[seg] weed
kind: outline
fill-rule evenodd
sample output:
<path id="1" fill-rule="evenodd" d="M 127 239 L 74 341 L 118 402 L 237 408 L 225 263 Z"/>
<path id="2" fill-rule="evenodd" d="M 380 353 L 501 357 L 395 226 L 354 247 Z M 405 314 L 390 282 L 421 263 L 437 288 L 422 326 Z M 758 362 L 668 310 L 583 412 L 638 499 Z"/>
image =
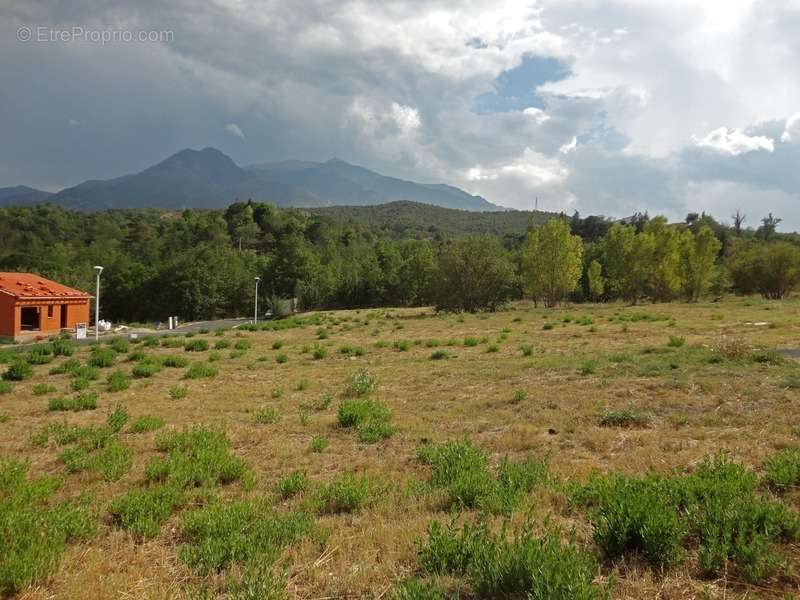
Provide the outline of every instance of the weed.
<path id="1" fill-rule="evenodd" d="M 499 347 L 496 343 L 492 343 L 487 346 L 486 351 L 488 353 L 495 353 L 499 351 Z"/>
<path id="2" fill-rule="evenodd" d="M 89 366 L 100 368 L 108 368 L 114 366 L 116 359 L 117 353 L 111 348 L 95 347 L 92 351 L 88 362 Z"/>
<path id="3" fill-rule="evenodd" d="M 83 377 L 77 377 L 71 380 L 70 386 L 72 390 L 78 392 L 84 390 L 88 388 L 90 384 L 89 380 Z"/>
<path id="4" fill-rule="evenodd" d="M 201 352 L 205 351 L 209 349 L 209 344 L 207 340 L 198 338 L 187 341 L 184 345 L 184 350 L 188 352 Z"/>
<path id="5" fill-rule="evenodd" d="M 280 416 L 277 410 L 273 407 L 269 407 L 258 411 L 254 414 L 254 421 L 258 424 L 272 424 L 276 423 L 280 420 Z"/>
<path id="6" fill-rule="evenodd" d="M 520 350 L 523 356 L 528 357 L 529 357 L 533 355 L 534 349 L 533 345 L 527 344 L 520 346 Z"/>
<path id="7" fill-rule="evenodd" d="M 554 328 L 554 324 L 550 323 L 544 323 L 542 327 L 542 330 L 553 330 Z"/>
<path id="8" fill-rule="evenodd" d="M 52 342 L 53 354 L 56 357 L 60 356 L 69 357 L 73 355 L 75 350 L 75 346 L 69 341 L 61 338 L 58 338 Z"/>
<path id="9" fill-rule="evenodd" d="M 169 397 L 173 400 L 177 400 L 185 398 L 188 394 L 188 387 L 185 385 L 177 385 L 177 384 L 170 387 L 169 392 Z"/>
<path id="10" fill-rule="evenodd" d="M 220 350 L 226 349 L 230 347 L 230 343 L 229 341 L 224 339 L 220 339 L 215 342 L 214 347 L 215 349 Z"/>
<path id="11" fill-rule="evenodd" d="M 451 354 L 444 350 L 437 350 L 432 352 L 430 356 L 430 360 L 446 360 L 450 358 Z"/>
<path id="12" fill-rule="evenodd" d="M 11 363 L 3 374 L 2 379 L 6 381 L 22 381 L 31 378 L 33 375 L 33 369 L 29 363 L 18 360 Z"/>
<path id="13" fill-rule="evenodd" d="M 165 426 L 165 420 L 156 416 L 144 415 L 137 418 L 130 426 L 130 432 L 135 434 L 148 432 L 157 430 Z"/>
<path id="14" fill-rule="evenodd" d="M 0 380 L 0 395 L 6 394 L 10 393 L 13 389 L 13 385 L 8 381 L 4 380 Z"/>
<path id="15" fill-rule="evenodd" d="M 408 340 L 404 340 L 400 339 L 402 340 L 397 340 L 393 343 L 393 347 L 398 351 L 403 352 L 408 351 L 411 347 L 411 342 Z"/>
<path id="16" fill-rule="evenodd" d="M 283 346 L 283 341 L 279 340 L 275 340 L 272 344 L 272 349 L 275 350 L 280 350 Z"/>
<path id="17" fill-rule="evenodd" d="M 106 390 L 109 392 L 118 392 L 129 388 L 130 384 L 130 377 L 122 371 L 117 370 L 108 375 L 106 383 Z"/>
<path id="18" fill-rule="evenodd" d="M 139 379 L 152 377 L 161 371 L 162 367 L 160 365 L 151 363 L 139 363 L 133 367 L 131 373 L 134 378 Z"/>
<path id="19" fill-rule="evenodd" d="M 479 342 L 478 338 L 472 337 L 465 337 L 463 343 L 464 347 L 473 347 L 478 346 Z"/>
<path id="20" fill-rule="evenodd" d="M 326 392 L 318 399 L 313 401 L 311 406 L 314 410 L 319 411 L 326 410 L 330 405 L 333 399 L 333 394 L 330 392 Z"/>
<path id="21" fill-rule="evenodd" d="M 316 344 L 313 349 L 312 356 L 314 360 L 320 360 L 326 357 L 328 352 L 326 348 L 320 344 Z"/>
<path id="22" fill-rule="evenodd" d="M 240 339 L 235 342 L 234 346 L 234 350 L 245 351 L 251 348 L 251 342 L 246 339 Z"/>
<path id="23" fill-rule="evenodd" d="M 513 394 L 512 403 L 517 404 L 523 401 L 527 398 L 527 391 L 523 389 L 516 389 Z"/>
<path id="24" fill-rule="evenodd" d="M 620 409 L 618 410 L 610 409 L 602 412 L 599 417 L 599 425 L 603 427 L 646 427 L 649 423 L 649 417 L 637 411 L 630 409 Z"/>
<path id="25" fill-rule="evenodd" d="M 123 405 L 118 403 L 115 407 L 113 411 L 108 414 L 107 419 L 107 426 L 112 433 L 119 433 L 123 428 L 129 419 L 129 414 Z"/>
<path id="26" fill-rule="evenodd" d="M 157 486 L 143 490 L 136 490 L 130 491 L 112 501 L 109 508 L 110 513 L 119 526 L 142 538 L 152 538 L 158 535 L 162 525 L 170 516 L 175 509 L 182 507 L 185 501 L 183 492 L 173 487 L 165 486 Z"/>
<path id="27" fill-rule="evenodd" d="M 279 387 L 276 387 L 271 390 L 271 398 L 274 399 L 280 399 L 283 395 L 283 388 Z"/>
<path id="28" fill-rule="evenodd" d="M 772 489 L 782 493 L 786 492 L 800 483 L 800 449 L 796 448 L 787 448 L 776 453 L 766 460 L 764 464 L 764 482 Z"/>
<path id="29" fill-rule="evenodd" d="M 374 392 L 377 387 L 377 377 L 366 368 L 358 371 L 350 375 L 345 391 L 345 395 L 349 397 L 361 397 L 366 396 Z"/>
<path id="30" fill-rule="evenodd" d="M 48 402 L 48 411 L 80 411 L 97 409 L 97 394 L 93 392 L 81 392 L 72 397 L 59 397 L 53 398 Z"/>
<path id="31" fill-rule="evenodd" d="M 346 472 L 341 474 L 330 482 L 321 486 L 317 492 L 314 501 L 315 509 L 321 514 L 355 513 L 359 512 L 373 503 L 377 498 L 377 491 L 372 480 L 364 475 L 357 477 L 353 473 Z"/>
<path id="32" fill-rule="evenodd" d="M 57 392 L 57 387 L 44 383 L 40 383 L 33 386 L 32 391 L 35 396 L 42 396 Z M 5 385 L 10 385 L 9 383 Z"/>
<path id="33" fill-rule="evenodd" d="M 301 471 L 294 471 L 279 480 L 276 485 L 276 493 L 284 500 L 288 499 L 304 491 L 308 488 L 309 482 L 308 478 L 305 472 Z"/>
<path id="34" fill-rule="evenodd" d="M 310 443 L 310 448 L 312 452 L 316 453 L 320 453 L 324 451 L 329 445 L 329 440 L 323 435 L 315 435 L 312 439 Z"/>
<path id="35" fill-rule="evenodd" d="M 679 348 L 684 346 L 686 342 L 686 337 L 671 335 L 667 344 L 668 347 Z"/>
<path id="36" fill-rule="evenodd" d="M 289 358 L 287 354 L 285 353 L 278 353 L 275 358 L 276 362 L 276 363 L 281 364 L 288 362 Z"/>
<path id="37" fill-rule="evenodd" d="M 189 365 L 189 361 L 186 357 L 177 355 L 169 355 L 164 357 L 162 363 L 164 367 L 173 368 L 184 368 Z"/>
<path id="38" fill-rule="evenodd" d="M 128 353 L 130 349 L 130 343 L 123 338 L 114 338 L 108 342 L 108 346 L 112 349 L 119 354 L 124 354 Z"/>
<path id="39" fill-rule="evenodd" d="M 200 362 L 194 362 L 184 375 L 184 379 L 212 378 L 216 376 L 218 372 L 216 368 L 206 363 Z"/>

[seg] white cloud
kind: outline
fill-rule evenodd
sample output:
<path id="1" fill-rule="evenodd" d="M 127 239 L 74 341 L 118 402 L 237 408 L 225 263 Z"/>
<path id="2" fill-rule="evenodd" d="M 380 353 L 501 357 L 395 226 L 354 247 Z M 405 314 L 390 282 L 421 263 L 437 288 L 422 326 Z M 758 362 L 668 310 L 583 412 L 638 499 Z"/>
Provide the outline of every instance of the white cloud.
<path id="1" fill-rule="evenodd" d="M 562 145 L 559 149 L 559 153 L 564 154 L 568 154 L 576 150 L 577 146 L 577 137 L 573 136 L 572 140 L 568 143 Z"/>
<path id="2" fill-rule="evenodd" d="M 736 156 L 750 152 L 764 150 L 768 152 L 774 152 L 774 142 L 771 138 L 764 136 L 749 136 L 738 129 L 729 130 L 725 126 L 712 131 L 704 137 L 700 138 L 692 137 L 696 146 L 711 148 L 731 155 Z"/>
<path id="3" fill-rule="evenodd" d="M 550 116 L 540 109 L 536 107 L 529 107 L 522 110 L 523 114 L 528 116 L 532 118 L 537 124 L 541 124 L 550 119 Z"/>
<path id="4" fill-rule="evenodd" d="M 786 120 L 785 128 L 780 140 L 785 143 L 789 143 L 795 140 L 800 140 L 800 112 L 793 115 Z"/>
<path id="5" fill-rule="evenodd" d="M 544 185 L 551 185 L 563 181 L 569 174 L 569 170 L 556 159 L 547 157 L 526 146 L 522 155 L 518 157 L 508 164 L 491 167 L 475 166 L 467 170 L 466 179 L 473 181 L 496 181 L 506 177 L 518 180 L 525 187 L 531 189 Z"/>
<path id="6" fill-rule="evenodd" d="M 245 136 L 241 128 L 237 124 L 233 123 L 226 124 L 224 129 L 229 133 L 241 139 L 245 140 Z"/>

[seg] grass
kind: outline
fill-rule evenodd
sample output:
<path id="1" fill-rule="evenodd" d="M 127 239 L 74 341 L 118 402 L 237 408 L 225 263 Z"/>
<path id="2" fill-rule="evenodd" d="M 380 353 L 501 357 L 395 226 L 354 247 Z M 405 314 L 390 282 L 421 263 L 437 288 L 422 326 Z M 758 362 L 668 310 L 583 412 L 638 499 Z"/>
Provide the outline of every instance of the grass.
<path id="1" fill-rule="evenodd" d="M 142 415 L 133 421 L 130 427 L 130 432 L 136 434 L 150 432 L 163 428 L 165 424 L 164 418 L 150 415 Z"/>
<path id="2" fill-rule="evenodd" d="M 272 424 L 277 423 L 280 419 L 280 415 L 276 408 L 271 407 L 269 408 L 261 409 L 254 414 L 254 419 L 255 423 L 260 424 Z"/>
<path id="3" fill-rule="evenodd" d="M 209 344 L 207 340 L 199 338 L 195 339 L 188 340 L 184 345 L 184 350 L 188 352 L 201 352 L 209 350 Z"/>
<path id="4" fill-rule="evenodd" d="M 162 369 L 161 364 L 145 363 L 139 363 L 133 367 L 131 373 L 134 379 L 143 379 L 150 378 L 159 373 Z"/>
<path id="5" fill-rule="evenodd" d="M 194 362 L 184 375 L 184 379 L 189 379 L 212 378 L 216 377 L 219 371 L 213 366 L 209 364 L 201 362 Z"/>
<path id="6" fill-rule="evenodd" d="M 279 497 L 286 500 L 295 496 L 307 490 L 309 486 L 309 481 L 305 471 L 295 471 L 282 478 L 276 483 L 275 490 Z"/>
<path id="7" fill-rule="evenodd" d="M 88 362 L 89 366 L 100 368 L 109 368 L 115 365 L 117 354 L 112 348 L 96 347 L 91 352 Z"/>
<path id="8" fill-rule="evenodd" d="M 345 391 L 345 395 L 349 397 L 355 398 L 367 396 L 374 392 L 377 388 L 377 377 L 367 369 L 363 369 L 351 374 L 347 382 Z"/>
<path id="9" fill-rule="evenodd" d="M 599 417 L 598 422 L 601 427 L 646 427 L 650 421 L 649 417 L 637 411 L 630 409 L 609 409 L 602 412 Z"/>
<path id="10" fill-rule="evenodd" d="M 33 376 L 33 369 L 29 363 L 23 361 L 17 360 L 11 363 L 2 375 L 2 379 L 5 381 L 21 381 L 29 379 Z"/>
<path id="11" fill-rule="evenodd" d="M 321 485 L 315 494 L 313 505 L 318 513 L 323 514 L 357 513 L 371 505 L 376 501 L 378 493 L 377 487 L 373 480 L 365 475 L 358 477 L 354 474 L 345 471 L 326 484 Z"/>
<path id="12" fill-rule="evenodd" d="M 59 396 L 51 399 L 48 404 L 48 411 L 74 411 L 74 412 L 97 409 L 98 395 L 94 392 L 80 392 L 70 397 Z"/>
<path id="13" fill-rule="evenodd" d="M 40 383 L 32 386 L 32 391 L 33 395 L 38 396 L 42 396 L 57 392 L 57 388 L 55 386 L 45 383 Z"/>
<path id="14" fill-rule="evenodd" d="M 175 400 L 185 399 L 188 395 L 188 387 L 185 385 L 177 385 L 177 384 L 170 387 L 168 392 L 170 399 Z"/>
<path id="15" fill-rule="evenodd" d="M 384 404 L 378 401 L 369 399 L 345 399 L 340 404 L 337 415 L 337 419 L 340 426 L 346 428 L 355 428 L 358 434 L 359 440 L 364 443 L 374 443 L 391 437 L 395 432 L 395 427 L 391 424 L 392 414 L 389 408 Z"/>
<path id="16" fill-rule="evenodd" d="M 315 435 L 312 439 L 309 446 L 310 450 L 314 453 L 322 453 L 327 449 L 330 444 L 328 438 L 323 435 Z"/>
<path id="17" fill-rule="evenodd" d="M 176 509 L 180 508 L 185 502 L 185 496 L 183 492 L 175 487 L 165 486 L 155 486 L 141 490 L 131 490 L 113 500 L 110 505 L 109 512 L 118 526 L 129 531 L 134 535 L 140 538 L 153 538 L 157 536 L 162 526 Z"/>

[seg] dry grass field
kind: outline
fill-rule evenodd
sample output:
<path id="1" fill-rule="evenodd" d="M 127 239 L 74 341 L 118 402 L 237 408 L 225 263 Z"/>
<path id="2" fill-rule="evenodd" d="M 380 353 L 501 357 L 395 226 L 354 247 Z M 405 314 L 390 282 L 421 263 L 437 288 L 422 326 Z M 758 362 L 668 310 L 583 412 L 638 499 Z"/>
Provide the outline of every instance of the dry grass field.
<path id="1" fill-rule="evenodd" d="M 270 597 L 327 598 L 559 597 L 564 598 L 784 598 L 800 591 L 796 486 L 800 471 L 800 367 L 774 350 L 800 347 L 800 302 L 731 298 L 714 304 L 580 305 L 550 310 L 523 302 L 495 314 L 438 315 L 429 309 L 351 310 L 302 315 L 294 328 L 260 331 L 229 331 L 104 348 L 77 347 L 73 355 L 33 357 L 32 377 L 6 383 L 0 399 L 0 517 L 5 555 L 0 557 L 0 591 L 23 598 L 265 598 Z M 584 577 L 586 585 L 543 583 L 497 557 L 522 555 L 525 547 L 533 563 L 559 571 L 568 582 Z M 473 551 L 459 569 L 446 552 L 459 544 L 454 530 L 463 523 L 482 533 L 487 552 Z M 427 528 L 438 520 L 451 537 L 435 549 Z M 0 372 L 15 362 L 7 351 Z M 714 562 L 712 544 L 725 548 Z"/>

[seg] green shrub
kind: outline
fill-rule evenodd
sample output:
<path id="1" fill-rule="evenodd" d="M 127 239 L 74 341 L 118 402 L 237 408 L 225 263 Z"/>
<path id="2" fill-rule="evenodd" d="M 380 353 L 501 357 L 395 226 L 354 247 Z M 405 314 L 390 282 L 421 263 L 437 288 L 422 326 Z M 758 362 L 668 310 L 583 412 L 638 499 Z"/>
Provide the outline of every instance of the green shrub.
<path id="1" fill-rule="evenodd" d="M 7 596 L 18 594 L 31 585 L 45 578 L 55 571 L 68 544 L 75 540 L 87 537 L 93 533 L 96 526 L 94 517 L 83 507 L 69 501 L 53 502 L 52 497 L 59 488 L 60 480 L 45 477 L 33 479 L 27 479 L 28 465 L 21 461 L 0 461 L 0 595 Z"/>
<path id="2" fill-rule="evenodd" d="M 308 488 L 309 482 L 308 478 L 305 472 L 301 471 L 294 471 L 279 480 L 276 485 L 276 492 L 284 500 L 288 499 L 304 491 Z"/>
<path id="3" fill-rule="evenodd" d="M 605 427 L 646 427 L 649 423 L 649 417 L 646 415 L 634 410 L 616 409 L 618 410 L 610 409 L 602 412 L 599 417 L 599 425 Z"/>
<path id="4" fill-rule="evenodd" d="M 404 580 L 396 586 L 393 589 L 389 596 L 389 600 L 446 600 L 447 597 L 444 591 L 436 584 L 417 578 L 410 578 Z"/>
<path id="5" fill-rule="evenodd" d="M 207 340 L 198 338 L 187 341 L 184 345 L 184 350 L 188 352 L 200 352 L 205 351 L 209 349 L 209 344 Z"/>
<path id="6" fill-rule="evenodd" d="M 183 506 L 185 499 L 182 491 L 173 487 L 165 486 L 157 486 L 143 490 L 135 490 L 128 492 L 112 501 L 109 508 L 110 513 L 120 527 L 141 538 L 152 538 L 157 536 L 164 522 L 168 520 L 173 511 Z"/>
<path id="7" fill-rule="evenodd" d="M 13 388 L 12 384 L 8 381 L 2 380 L 0 380 L 0 395 L 6 394 L 11 392 Z"/>
<path id="8" fill-rule="evenodd" d="M 122 371 L 117 370 L 108 375 L 106 383 L 106 388 L 108 392 L 116 392 L 123 391 L 129 388 L 130 384 L 130 377 Z"/>
<path id="9" fill-rule="evenodd" d="M 403 352 L 408 351 L 411 347 L 411 342 L 408 340 L 397 340 L 393 343 L 393 347 L 398 351 Z"/>
<path id="10" fill-rule="evenodd" d="M 258 424 L 272 424 L 276 423 L 280 420 L 280 416 L 277 410 L 273 407 L 269 407 L 258 411 L 254 414 L 254 421 Z"/>
<path id="11" fill-rule="evenodd" d="M 148 432 L 157 430 L 165 426 L 165 420 L 156 416 L 144 415 L 137 418 L 130 426 L 130 432 L 135 434 Z"/>
<path id="12" fill-rule="evenodd" d="M 374 392 L 377 387 L 377 377 L 365 368 L 350 375 L 345 391 L 345 395 L 349 397 L 361 397 L 366 396 Z"/>
<path id="13" fill-rule="evenodd" d="M 434 339 L 427 339 L 425 342 L 425 346 L 428 348 L 435 348 L 440 346 L 441 344 L 440 340 Z"/>
<path id="14" fill-rule="evenodd" d="M 275 350 L 280 350 L 283 346 L 283 342 L 280 340 L 275 340 L 272 345 L 272 349 Z"/>
<path id="15" fill-rule="evenodd" d="M 81 392 L 72 397 L 60 397 L 52 398 L 48 404 L 48 410 L 53 411 L 80 411 L 97 409 L 97 394 L 94 392 Z"/>
<path id="16" fill-rule="evenodd" d="M 686 341 L 685 337 L 671 335 L 667 344 L 668 347 L 679 348 L 685 345 Z"/>
<path id="17" fill-rule="evenodd" d="M 492 343 L 487 346 L 486 351 L 488 353 L 495 353 L 499 351 L 499 347 L 496 343 Z"/>
<path id="18" fill-rule="evenodd" d="M 323 435 L 315 435 L 312 439 L 310 443 L 310 448 L 312 452 L 316 453 L 320 453 L 324 451 L 329 445 L 329 440 Z"/>
<path id="19" fill-rule="evenodd" d="M 590 359 L 583 362 L 580 367 L 579 371 L 581 375 L 585 376 L 589 375 L 594 374 L 597 368 L 597 364 L 595 360 Z"/>
<path id="20" fill-rule="evenodd" d="M 215 362 L 221 360 L 221 354 L 219 351 L 213 350 L 209 352 L 208 359 L 209 362 Z"/>
<path id="21" fill-rule="evenodd" d="M 160 483 L 164 482 L 182 489 L 199 486 L 209 486 L 229 483 L 239 479 L 246 473 L 245 462 L 231 454 L 228 440 L 224 433 L 200 426 L 194 426 L 179 432 L 172 432 L 159 435 L 156 439 L 156 447 L 167 456 L 153 458 L 147 463 L 145 471 L 148 481 Z"/>
<path id="22" fill-rule="evenodd" d="M 73 355 L 75 351 L 75 346 L 69 341 L 62 338 L 58 338 L 52 342 L 53 353 L 56 357 L 60 356 L 69 357 Z"/>
<path id="23" fill-rule="evenodd" d="M 220 339 L 215 342 L 214 348 L 218 350 L 221 350 L 226 349 L 230 347 L 230 343 L 229 341 L 224 339 Z"/>
<path id="24" fill-rule="evenodd" d="M 46 364 L 52 361 L 54 357 L 53 350 L 53 346 L 50 344 L 38 344 L 40 345 L 33 346 L 27 354 L 25 359 L 29 364 L 34 365 Z"/>
<path id="25" fill-rule="evenodd" d="M 44 383 L 40 383 L 33 386 L 32 391 L 35 396 L 42 396 L 57 392 L 57 387 Z M 10 384 L 5 383 L 9 386 Z"/>
<path id="26" fill-rule="evenodd" d="M 185 385 L 172 385 L 169 390 L 169 397 L 174 400 L 184 399 L 188 394 L 188 387 Z"/>
<path id="27" fill-rule="evenodd" d="M 309 535 L 313 528 L 313 520 L 306 514 L 294 512 L 284 514 L 278 513 L 264 503 L 245 502 L 216 503 L 184 514 L 181 520 L 181 531 L 185 542 L 179 550 L 179 557 L 192 569 L 200 573 L 211 573 L 221 571 L 235 564 L 273 563 L 277 560 L 285 547 Z"/>
<path id="28" fill-rule="evenodd" d="M 796 448 L 789 448 L 777 452 L 765 461 L 764 466 L 764 481 L 770 488 L 778 492 L 783 493 L 800 484 L 800 449 Z"/>
<path id="29" fill-rule="evenodd" d="M 179 337 L 165 336 L 160 341 L 161 347 L 170 348 L 179 348 L 184 347 L 185 341 Z"/>
<path id="30" fill-rule="evenodd" d="M 76 377 L 71 380 L 70 386 L 72 390 L 77 392 L 88 389 L 90 382 L 89 380 L 83 377 Z"/>
<path id="31" fill-rule="evenodd" d="M 534 349 L 533 345 L 527 344 L 520 346 L 520 350 L 523 356 L 528 357 L 529 357 L 533 355 Z"/>
<path id="32" fill-rule="evenodd" d="M 250 341 L 245 339 L 241 339 L 236 341 L 234 345 L 234 349 L 241 351 L 245 351 L 250 349 L 251 345 Z"/>
<path id="33" fill-rule="evenodd" d="M 445 360 L 450 358 L 451 354 L 444 350 L 435 350 L 430 356 L 430 360 Z"/>
<path id="34" fill-rule="evenodd" d="M 108 414 L 107 419 L 107 425 L 110 431 L 114 433 L 119 433 L 123 428 L 129 419 L 129 414 L 123 405 L 118 403 L 115 407 L 113 411 Z"/>
<path id="35" fill-rule="evenodd" d="M 3 374 L 2 379 L 6 381 L 22 381 L 31 378 L 33 375 L 33 370 L 31 366 L 28 362 L 18 360 L 11 363 Z"/>
<path id="36" fill-rule="evenodd" d="M 75 358 L 70 358 L 59 365 L 50 369 L 49 373 L 50 375 L 67 374 L 71 374 L 82 366 L 79 360 Z"/>
<path id="37" fill-rule="evenodd" d="M 104 447 L 98 451 L 96 455 L 91 462 L 90 469 L 99 471 L 107 481 L 117 481 L 126 473 L 130 470 L 132 463 L 133 452 L 131 448 L 124 446 L 114 439 Z"/>
<path id="38" fill-rule="evenodd" d="M 133 367 L 131 372 L 133 377 L 139 379 L 152 377 L 162 370 L 161 364 L 149 363 L 139 363 Z"/>
<path id="39" fill-rule="evenodd" d="M 554 324 L 550 323 L 545 323 L 544 325 L 543 323 L 542 329 L 546 331 L 549 330 L 553 330 L 554 328 Z"/>
<path id="40" fill-rule="evenodd" d="M 70 373 L 71 378 L 84 378 L 91 381 L 97 380 L 99 377 L 99 368 L 86 365 L 82 366 L 75 367 Z"/>
<path id="41" fill-rule="evenodd" d="M 276 363 L 281 364 L 287 363 L 289 359 L 287 354 L 285 353 L 278 353 L 275 358 L 276 362 Z"/>
<path id="42" fill-rule="evenodd" d="M 460 530 L 453 524 L 446 528 L 436 521 L 429 526 L 427 542 L 420 547 L 420 562 L 428 573 L 465 576 L 476 598 L 525 598 L 531 600 L 569 599 L 598 600 L 610 597 L 608 588 L 594 584 L 598 566 L 592 555 L 573 541 L 562 542 L 560 532 L 551 532 L 537 537 L 525 526 L 509 540 L 505 527 L 500 533 L 493 533 L 484 521 L 476 525 L 464 524 Z"/>
<path id="43" fill-rule="evenodd" d="M 108 342 L 108 346 L 112 349 L 119 354 L 124 354 L 128 353 L 130 349 L 130 345 L 128 341 L 123 338 L 118 337 L 114 338 Z"/>
<path id="44" fill-rule="evenodd" d="M 523 389 L 516 389 L 513 394 L 512 399 L 512 403 L 516 404 L 524 401 L 527 397 L 527 391 Z"/>
<path id="45" fill-rule="evenodd" d="M 189 360 L 185 356 L 175 355 L 169 355 L 164 357 L 162 363 L 164 367 L 173 368 L 184 368 L 188 366 Z"/>
<path id="46" fill-rule="evenodd" d="M 148 337 L 147 337 L 142 340 L 142 346 L 145 347 L 151 348 L 159 345 L 159 341 L 157 337 L 152 336 Z"/>
<path id="47" fill-rule="evenodd" d="M 473 347 L 478 346 L 479 342 L 478 338 L 474 337 L 465 337 L 463 343 L 464 347 Z"/>
<path id="48" fill-rule="evenodd" d="M 241 357 L 245 355 L 247 351 L 243 350 L 232 350 L 229 355 L 230 360 L 231 359 L 236 359 Z"/>
<path id="49" fill-rule="evenodd" d="M 371 479 L 364 475 L 357 477 L 353 473 L 345 472 L 335 478 L 327 484 L 323 484 L 317 492 L 314 503 L 317 511 L 322 514 L 356 513 L 371 505 L 377 498 L 377 491 Z"/>
<path id="50" fill-rule="evenodd" d="M 313 359 L 318 360 L 322 359 L 326 357 L 328 352 L 324 346 L 318 344 L 313 348 L 312 355 Z"/>
<path id="51" fill-rule="evenodd" d="M 117 353 L 111 348 L 95 347 L 92 351 L 88 362 L 89 366 L 100 368 L 108 368 L 114 366 Z"/>
<path id="52" fill-rule="evenodd" d="M 184 376 L 185 379 L 212 378 L 216 376 L 218 372 L 216 368 L 206 363 L 200 362 L 194 362 L 187 371 Z"/>

